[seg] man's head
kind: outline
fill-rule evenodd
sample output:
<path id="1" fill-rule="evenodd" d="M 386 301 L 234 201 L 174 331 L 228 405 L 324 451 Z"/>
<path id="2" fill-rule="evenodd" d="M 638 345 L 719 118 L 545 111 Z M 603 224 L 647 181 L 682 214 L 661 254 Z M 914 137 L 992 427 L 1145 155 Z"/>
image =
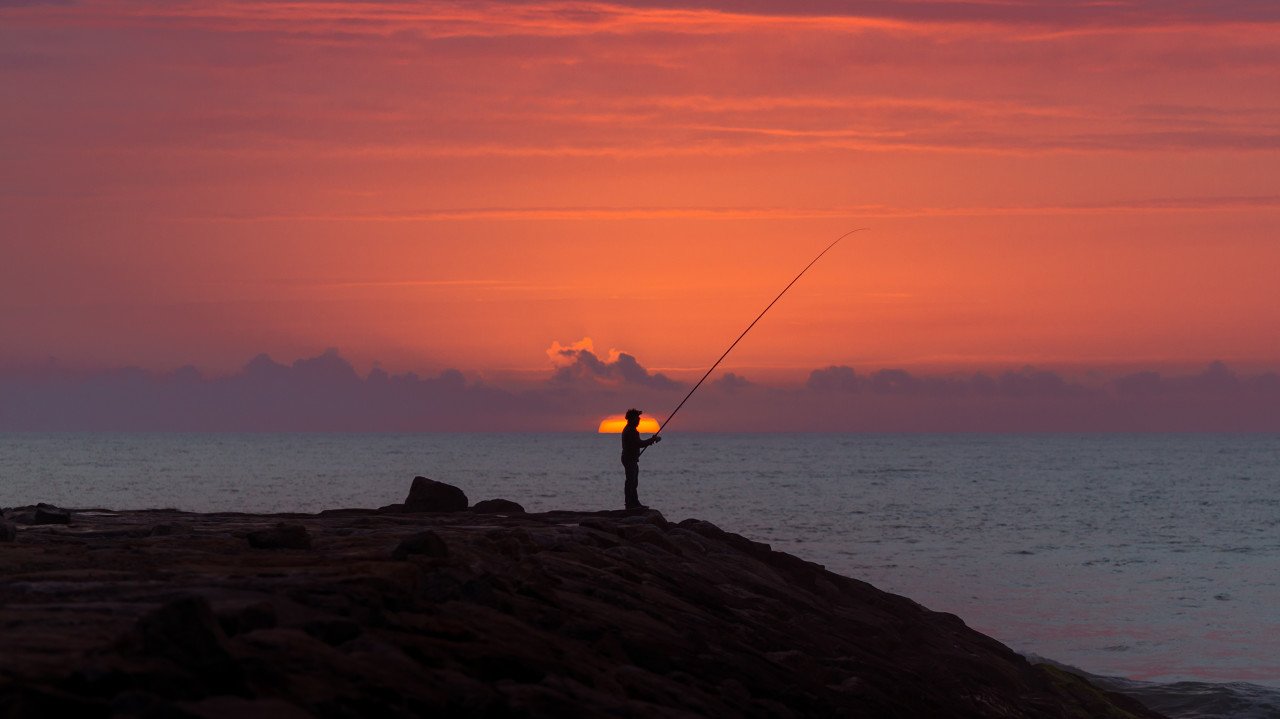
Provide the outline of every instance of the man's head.
<path id="1" fill-rule="evenodd" d="M 633 408 L 628 410 L 625 414 L 626 421 L 628 426 L 638 426 L 642 411 Z"/>

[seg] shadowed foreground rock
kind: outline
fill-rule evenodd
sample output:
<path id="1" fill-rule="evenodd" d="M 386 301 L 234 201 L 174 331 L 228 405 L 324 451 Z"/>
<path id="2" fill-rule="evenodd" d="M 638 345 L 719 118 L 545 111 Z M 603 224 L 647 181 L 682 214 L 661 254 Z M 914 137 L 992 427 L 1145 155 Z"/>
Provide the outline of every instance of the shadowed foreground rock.
<path id="1" fill-rule="evenodd" d="M 256 549 L 311 549 L 311 536 L 304 525 L 282 523 L 272 528 L 255 531 L 248 533 L 247 538 L 249 545 Z"/>
<path id="2" fill-rule="evenodd" d="M 455 716 L 586 717 L 1003 717 L 1016 718 L 1157 717 L 1130 700 L 1098 691 L 1073 675 L 1032 665 L 995 641 L 968 629 L 958 620 L 694 519 L 671 525 L 658 512 L 550 513 L 509 516 L 465 513 L 430 514 L 343 510 L 316 515 L 186 514 L 168 510 L 124 512 L 76 510 L 73 524 L 27 525 L 0 551 L 0 712 L 9 717 L 373 717 Z M 253 549 L 245 539 L 278 530 L 281 523 L 304 528 L 310 543 L 279 541 L 271 552 Z"/>

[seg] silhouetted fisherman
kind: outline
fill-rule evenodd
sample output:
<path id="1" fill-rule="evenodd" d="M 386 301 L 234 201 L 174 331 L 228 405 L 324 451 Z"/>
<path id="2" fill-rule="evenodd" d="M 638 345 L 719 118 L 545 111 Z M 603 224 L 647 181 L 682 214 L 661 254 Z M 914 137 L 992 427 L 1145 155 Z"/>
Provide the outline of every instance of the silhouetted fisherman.
<path id="1" fill-rule="evenodd" d="M 641 439 L 638 430 L 638 426 L 642 412 L 633 408 L 626 411 L 626 425 L 621 434 L 621 442 L 622 446 L 621 461 L 624 467 L 626 479 L 624 487 L 625 499 L 625 508 L 630 509 L 644 509 L 638 498 L 638 490 L 639 460 L 641 449 L 661 441 L 661 437 L 656 435 L 646 441 Z"/>

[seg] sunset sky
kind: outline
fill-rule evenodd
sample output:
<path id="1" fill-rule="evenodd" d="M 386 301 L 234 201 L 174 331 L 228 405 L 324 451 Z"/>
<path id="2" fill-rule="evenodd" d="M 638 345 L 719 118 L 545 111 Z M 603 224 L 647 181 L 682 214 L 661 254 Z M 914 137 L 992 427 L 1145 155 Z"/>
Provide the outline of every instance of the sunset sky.
<path id="1" fill-rule="evenodd" d="M 916 373 L 997 372 L 1030 365 L 1062 372 L 1198 371 L 1213 360 L 1260 373 L 1280 364 L 1280 4 L 1267 1 L 732 2 L 52 2 L 0 0 L 0 367 L 47 363 L 88 370 L 132 366 L 160 372 L 191 364 L 208 377 L 234 373 L 260 352 L 286 363 L 336 348 L 362 375 L 374 367 L 432 375 L 448 368 L 494 384 L 542 380 L 564 364 L 556 349 L 590 346 L 604 363 L 625 352 L 653 372 L 690 383 L 810 258 L 845 230 L 866 225 L 818 264 L 726 362 L 725 369 L 755 381 L 803 383 L 815 367 L 902 368 Z"/>

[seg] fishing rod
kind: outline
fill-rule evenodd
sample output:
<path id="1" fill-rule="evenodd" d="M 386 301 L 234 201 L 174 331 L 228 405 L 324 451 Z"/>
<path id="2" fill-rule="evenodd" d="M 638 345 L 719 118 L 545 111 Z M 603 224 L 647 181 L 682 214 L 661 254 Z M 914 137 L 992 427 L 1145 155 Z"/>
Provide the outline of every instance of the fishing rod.
<path id="1" fill-rule="evenodd" d="M 857 232 L 869 229 L 864 227 L 850 230 L 839 237 L 823 250 L 807 265 L 797 275 L 759 314 L 734 341 L 707 371 L 662 423 L 654 437 L 658 437 L 665 430 L 672 419 L 701 385 L 745 336 L 801 277 L 829 251 L 845 238 Z M 640 449 L 640 455 L 645 451 L 646 447 Z"/>

